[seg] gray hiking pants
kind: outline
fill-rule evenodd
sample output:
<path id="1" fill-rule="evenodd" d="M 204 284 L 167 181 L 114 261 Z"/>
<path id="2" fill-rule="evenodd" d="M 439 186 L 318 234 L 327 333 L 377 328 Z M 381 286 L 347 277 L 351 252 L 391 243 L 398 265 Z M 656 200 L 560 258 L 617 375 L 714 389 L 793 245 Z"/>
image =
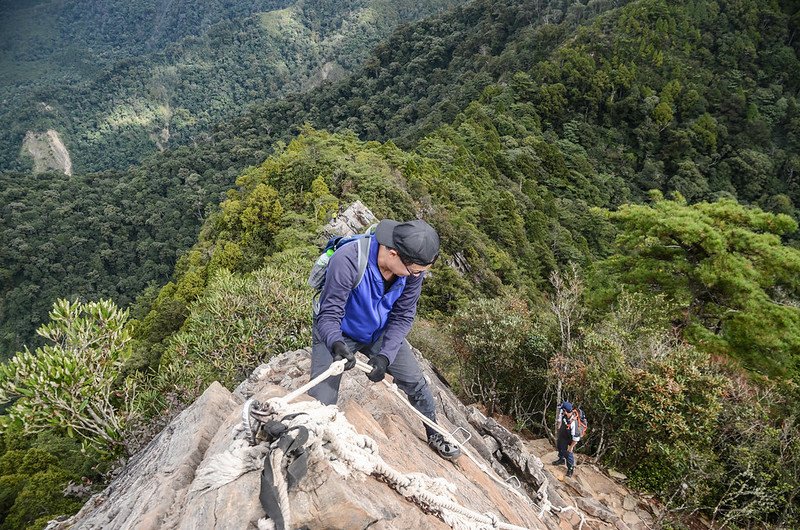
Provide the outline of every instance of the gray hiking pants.
<path id="1" fill-rule="evenodd" d="M 409 401 L 414 408 L 430 419 L 435 422 L 435 405 L 430 388 L 423 374 L 419 364 L 412 352 L 409 343 L 404 339 L 395 359 L 387 369 L 387 373 L 393 376 L 395 384 L 408 396 Z M 313 329 L 311 375 L 312 379 L 328 369 L 333 361 L 330 351 L 318 335 L 315 322 Z M 336 404 L 338 396 L 338 392 L 342 374 L 329 378 L 311 389 L 307 393 L 326 405 Z M 380 353 L 383 336 L 371 344 L 359 343 L 344 335 L 344 341 L 350 351 L 363 353 L 369 358 Z M 366 379 L 366 375 L 357 370 L 350 372 Z M 427 435 L 430 436 L 434 431 L 425 425 Z"/>

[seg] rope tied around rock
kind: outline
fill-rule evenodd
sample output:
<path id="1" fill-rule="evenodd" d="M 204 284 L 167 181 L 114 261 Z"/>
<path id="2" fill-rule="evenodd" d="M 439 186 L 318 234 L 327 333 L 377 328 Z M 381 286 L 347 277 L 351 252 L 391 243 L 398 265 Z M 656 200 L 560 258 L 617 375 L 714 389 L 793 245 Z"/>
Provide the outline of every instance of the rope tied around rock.
<path id="1" fill-rule="evenodd" d="M 328 377 L 342 373 L 345 361 L 333 362 L 330 368 L 308 383 L 283 397 L 273 398 L 262 404 L 251 399 L 245 402 L 242 427 L 237 431 L 239 436 L 246 430 L 254 431 L 250 416 L 262 423 L 279 420 L 290 430 L 302 427 L 308 430 L 308 454 L 332 453 L 331 467 L 339 474 L 347 475 L 352 471 L 378 476 L 399 493 L 438 516 L 455 530 L 528 530 L 523 527 L 504 522 L 495 514 L 477 512 L 461 506 L 452 495 L 456 487 L 444 479 L 417 473 L 403 473 L 391 467 L 380 457 L 378 444 L 372 438 L 358 433 L 335 405 L 327 406 L 315 401 L 292 402 L 298 397 Z M 279 530 L 289 527 L 292 514 L 288 499 L 288 485 L 282 471 L 284 454 L 274 449 L 268 456 L 277 493 L 280 516 L 285 525 L 279 525 L 263 520 L 259 522 L 259 527 L 268 528 L 272 525 Z M 461 450 L 483 471 L 495 481 L 532 505 L 532 500 L 495 476 L 470 454 L 462 444 L 456 441 Z M 448 438 L 448 433 L 420 413 L 403 398 L 403 403 L 430 426 Z M 543 508 L 539 513 L 540 519 L 551 506 L 545 495 Z M 372 367 L 358 360 L 356 367 L 368 373 Z M 383 381 L 387 386 L 399 395 L 396 385 Z M 205 487 L 218 487 L 223 484 L 211 484 Z M 247 460 L 249 456 L 241 455 L 242 460 Z M 207 475 L 214 471 L 205 470 Z"/>
<path id="2" fill-rule="evenodd" d="M 453 492 L 455 487 L 443 479 L 430 477 L 422 474 L 407 474 L 397 471 L 386 463 L 378 454 L 376 442 L 371 438 L 354 432 L 348 436 L 323 436 L 340 458 L 344 462 L 365 473 L 380 476 L 392 487 L 402 495 L 424 505 L 428 510 L 440 514 L 444 520 L 454 528 L 500 528 L 512 530 L 522 530 L 522 527 L 501 522 L 496 515 L 489 516 L 464 508 L 448 495 Z M 274 398 L 268 402 L 268 406 L 273 407 L 277 413 L 281 413 L 280 408 L 289 406 L 292 401 L 329 377 L 342 373 L 345 361 L 333 362 L 330 368 L 305 385 L 281 398 Z M 428 425 L 448 438 L 452 439 L 449 434 L 415 409 L 404 399 L 400 400 Z M 460 443 L 454 441 L 471 460 L 486 473 L 486 469 Z M 371 366 L 359 360 L 355 366 L 366 373 L 371 372 Z M 398 387 L 384 380 L 384 384 L 394 393 L 399 394 Z M 495 479 L 499 483 L 508 488 L 508 483 Z M 516 494 L 528 499 L 512 488 Z"/>

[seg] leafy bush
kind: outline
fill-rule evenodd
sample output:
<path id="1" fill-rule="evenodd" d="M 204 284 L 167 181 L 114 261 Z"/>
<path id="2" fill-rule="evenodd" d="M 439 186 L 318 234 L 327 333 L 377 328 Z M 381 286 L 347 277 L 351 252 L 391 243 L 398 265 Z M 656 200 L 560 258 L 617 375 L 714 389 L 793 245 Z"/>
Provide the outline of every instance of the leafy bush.
<path id="1" fill-rule="evenodd" d="M 29 477 L 27 474 L 2 474 L 0 477 L 0 521 L 4 520 L 15 502 L 17 497 L 24 487 Z"/>
<path id="2" fill-rule="evenodd" d="M 46 452 L 56 458 L 58 467 L 77 477 L 84 477 L 91 482 L 101 482 L 104 476 L 118 463 L 113 460 L 109 460 L 107 454 L 86 446 L 78 439 L 58 434 L 55 429 L 38 433 L 30 442 L 33 448 Z"/>
<path id="3" fill-rule="evenodd" d="M 113 461 L 106 459 L 109 455 L 81 445 L 77 440 L 56 434 L 56 428 L 22 438 L 22 428 L 12 427 L 5 432 L 5 439 L 13 439 L 11 445 L 20 449 L 8 449 L 0 458 L 0 528 L 42 528 L 48 520 L 60 515 L 71 515 L 79 509 L 82 503 L 75 499 L 64 500 L 62 492 L 69 482 L 88 484 L 102 482 L 103 474 L 113 466 Z"/>
<path id="4" fill-rule="evenodd" d="M 0 458 L 0 476 L 7 475 L 11 475 L 17 473 L 20 469 L 22 462 L 27 450 L 7 450 Z"/>
<path id="5" fill-rule="evenodd" d="M 775 375 L 792 376 L 796 372 L 795 358 L 800 348 L 800 309 L 796 306 L 800 291 L 800 251 L 782 244 L 781 237 L 797 230 L 797 223 L 785 214 L 772 214 L 727 200 L 689 205 L 679 196 L 674 200 L 664 200 L 660 193 L 654 193 L 653 205 L 627 205 L 607 215 L 620 229 L 614 254 L 599 264 L 603 280 L 617 291 L 623 287 L 646 293 L 659 292 L 673 305 L 673 318 L 693 343 L 707 352 L 733 355 L 751 369 Z"/>
<path id="6" fill-rule="evenodd" d="M 798 497 L 800 490 L 800 427 L 798 423 L 797 390 L 792 384 L 775 385 L 753 383 L 738 375 L 731 375 L 725 389 L 725 401 L 719 420 L 719 427 L 712 442 L 719 458 L 724 480 L 718 483 L 712 514 L 713 518 L 727 525 L 745 525 L 752 521 L 761 521 L 795 528 L 800 520 Z"/>
<path id="7" fill-rule="evenodd" d="M 0 402 L 15 401 L 0 418 L 0 426 L 5 430 L 12 425 L 21 426 L 26 433 L 35 433 L 54 427 L 78 436 L 89 445 L 114 452 L 119 450 L 125 422 L 125 400 L 119 400 L 117 393 L 117 376 L 125 355 L 130 335 L 125 326 L 128 313 L 119 309 L 110 301 L 82 303 L 60 300 L 54 304 L 50 322 L 39 329 L 39 334 L 54 343 L 37 349 L 35 353 L 25 350 L 0 367 Z"/>
<path id="8" fill-rule="evenodd" d="M 24 457 L 21 464 L 20 470 L 24 470 L 25 473 L 30 474 L 34 474 L 48 470 L 51 467 L 60 467 L 58 458 L 47 452 L 37 447 L 33 447 L 25 453 Z"/>
<path id="9" fill-rule="evenodd" d="M 520 416 L 531 411 L 529 398 L 536 392 L 537 381 L 542 381 L 548 357 L 551 353 L 552 347 L 544 334 L 534 326 L 527 303 L 512 295 L 508 294 L 496 299 L 483 299 L 470 302 L 454 316 L 452 323 L 455 351 L 459 359 L 462 388 L 468 396 L 484 403 L 492 415 L 496 409 L 515 413 Z"/>
<path id="10" fill-rule="evenodd" d="M 310 342 L 311 311 L 310 306 L 311 293 L 305 282 L 308 265 L 313 259 L 305 249 L 294 249 L 279 256 L 273 256 L 270 265 L 245 275 L 232 273 L 224 269 L 217 272 L 202 295 L 190 307 L 190 313 L 180 332 L 173 337 L 162 361 L 162 367 L 179 366 L 183 375 L 173 384 L 190 388 L 198 387 L 195 378 L 202 380 L 201 389 L 215 379 L 230 388 L 245 378 L 257 366 L 275 354 L 307 346 Z"/>
<path id="11" fill-rule="evenodd" d="M 750 380 L 730 361 L 726 364 L 676 337 L 670 318 L 675 307 L 662 296 L 623 291 L 611 312 L 595 314 L 596 323 L 583 327 L 571 358 L 571 377 L 565 379 L 565 392 L 581 403 L 593 426 L 581 449 L 603 458 L 605 462 L 627 471 L 633 486 L 658 494 L 666 504 L 665 516 L 677 518 L 701 511 L 721 523 L 745 526 L 765 522 L 792 527 L 798 516 L 797 492 L 800 455 L 794 385 L 790 382 L 777 386 L 767 380 Z"/>
<path id="12" fill-rule="evenodd" d="M 459 377 L 459 362 L 453 347 L 453 338 L 446 328 L 446 321 L 436 321 L 417 317 L 407 338 L 412 346 L 420 350 L 436 369 L 454 389 L 457 393 L 461 393 Z"/>

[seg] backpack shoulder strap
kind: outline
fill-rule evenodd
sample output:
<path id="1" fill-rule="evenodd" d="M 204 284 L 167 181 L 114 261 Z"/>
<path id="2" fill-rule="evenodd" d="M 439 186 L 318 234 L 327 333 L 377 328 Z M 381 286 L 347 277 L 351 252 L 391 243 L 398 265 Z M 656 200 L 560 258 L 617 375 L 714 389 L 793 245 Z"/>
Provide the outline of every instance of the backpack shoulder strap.
<path id="1" fill-rule="evenodd" d="M 365 274 L 369 258 L 369 252 L 371 237 L 367 235 L 363 237 L 359 238 L 357 242 L 358 248 L 358 272 L 355 283 L 353 287 L 355 289 L 361 282 Z"/>

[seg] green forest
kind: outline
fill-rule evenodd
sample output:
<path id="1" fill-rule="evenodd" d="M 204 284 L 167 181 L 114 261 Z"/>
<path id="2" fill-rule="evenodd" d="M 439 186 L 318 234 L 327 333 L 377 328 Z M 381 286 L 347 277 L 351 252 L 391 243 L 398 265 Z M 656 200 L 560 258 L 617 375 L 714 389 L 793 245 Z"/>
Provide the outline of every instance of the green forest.
<path id="1" fill-rule="evenodd" d="M 1 417 L 0 528 L 41 528 L 50 517 L 78 510 L 82 500 L 58 494 L 69 481 L 101 487 L 118 458 L 132 454 L 216 379 L 230 388 L 272 355 L 310 344 L 310 293 L 304 282 L 319 248 L 319 229 L 339 210 L 358 198 L 380 218 L 426 218 L 442 236 L 442 257 L 427 280 L 411 341 L 439 368 L 464 400 L 511 416 L 521 431 L 547 436 L 559 394 L 581 404 L 593 425 L 580 451 L 629 475 L 633 487 L 656 496 L 665 505 L 665 528 L 688 528 L 696 515 L 727 528 L 793 528 L 800 525 L 800 237 L 797 206 L 800 202 L 800 6 L 790 1 L 708 0 L 573 3 L 477 0 L 400 28 L 371 51 L 351 75 L 313 89 L 257 104 L 238 117 L 215 123 L 205 139 L 143 158 L 136 166 L 74 175 L 36 174 L 18 168 L 1 174 L 0 337 L 5 364 L 0 367 L 0 401 L 9 403 Z"/>
<path id="2" fill-rule="evenodd" d="M 0 116 L 5 125 L 0 133 L 0 170 L 30 170 L 33 160 L 20 149 L 27 131 L 57 130 L 71 155 L 75 173 L 126 168 L 161 149 L 200 142 L 215 122 L 242 112 L 249 105 L 270 101 L 285 93 L 306 91 L 321 84 L 333 82 L 356 68 L 374 46 L 400 24 L 457 5 L 457 0 L 359 1 L 355 2 L 266 0 L 255 2 L 195 2 L 175 4 L 140 0 L 135 2 L 89 3 L 72 1 L 35 3 L 31 6 L 9 3 L 0 23 L 0 50 L 5 50 L 0 61 L 0 96 L 5 100 Z"/>

